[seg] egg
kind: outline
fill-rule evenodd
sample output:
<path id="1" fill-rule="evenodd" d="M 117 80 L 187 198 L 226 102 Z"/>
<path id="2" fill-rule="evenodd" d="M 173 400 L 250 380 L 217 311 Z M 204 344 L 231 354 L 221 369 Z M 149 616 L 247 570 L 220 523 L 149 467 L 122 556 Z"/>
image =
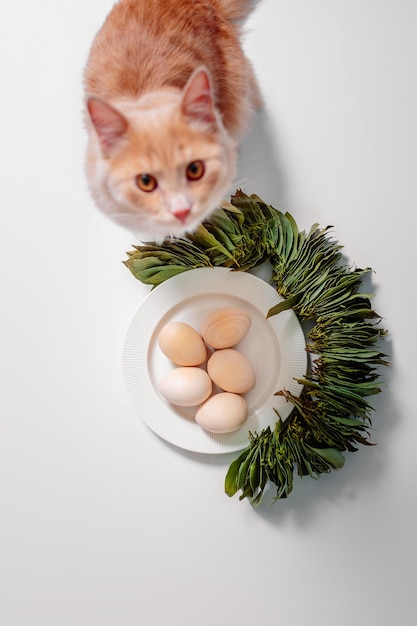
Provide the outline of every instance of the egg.
<path id="1" fill-rule="evenodd" d="M 161 350 L 174 364 L 182 366 L 196 366 L 201 364 L 206 360 L 207 354 L 207 350 L 203 340 L 199 333 L 187 323 L 179 321 L 175 321 L 167 324 L 163 327 L 158 336 L 158 342 Z"/>
<path id="2" fill-rule="evenodd" d="M 238 394 L 247 392 L 254 388 L 256 381 L 256 376 L 254 368 L 248 359 L 240 352 L 232 348 L 215 351 L 210 357 L 207 363 L 207 372 L 214 383 L 223 390 Z"/>
<path id="3" fill-rule="evenodd" d="M 199 407 L 195 415 L 195 421 L 205 430 L 215 433 L 226 433 L 236 431 L 245 421 L 248 414 L 248 409 L 246 401 L 242 396 L 233 393 L 223 392 L 212 396 Z"/>
<path id="4" fill-rule="evenodd" d="M 159 382 L 158 388 L 161 393 L 170 403 L 186 407 L 199 405 L 205 401 L 210 395 L 212 391 L 212 382 L 206 371 L 197 367 L 177 367 L 165 374 Z"/>
<path id="5" fill-rule="evenodd" d="M 213 311 L 204 318 L 201 325 L 201 333 L 204 341 L 215 349 L 231 348 L 244 338 L 248 332 L 251 325 L 251 316 L 244 310 L 237 307 L 223 307 Z"/>

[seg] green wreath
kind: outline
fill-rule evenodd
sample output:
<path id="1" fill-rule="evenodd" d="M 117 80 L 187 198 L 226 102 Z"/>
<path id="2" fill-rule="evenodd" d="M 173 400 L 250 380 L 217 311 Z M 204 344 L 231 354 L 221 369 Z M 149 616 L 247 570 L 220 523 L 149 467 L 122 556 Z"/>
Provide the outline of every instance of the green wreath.
<path id="1" fill-rule="evenodd" d="M 277 486 L 274 501 L 288 496 L 292 490 L 295 467 L 300 476 L 308 475 L 314 478 L 344 466 L 343 451 L 356 451 L 358 444 L 373 445 L 368 441 L 372 407 L 367 398 L 381 391 L 379 366 L 388 364 L 385 355 L 378 350 L 377 342 L 387 334 L 379 325 L 382 318 L 371 308 L 371 295 L 359 292 L 362 278 L 372 270 L 352 268 L 342 262 L 341 246 L 329 238 L 329 227 L 323 228 L 313 225 L 309 233 L 299 231 L 293 217 L 268 205 L 255 195 L 248 196 L 238 189 L 229 203 L 225 203 L 194 231 L 181 238 L 168 238 L 160 245 L 154 244 L 135 246 L 124 262 L 135 278 L 153 287 L 181 272 L 200 267 L 226 266 L 235 270 L 246 271 L 269 261 L 273 272 L 272 280 L 277 292 L 285 299 L 268 312 L 269 317 L 289 308 L 293 309 L 304 329 L 308 353 L 312 355 L 305 378 L 298 381 L 304 386 L 299 398 L 284 390 L 276 392 L 294 405 L 290 415 L 283 423 L 278 413 L 275 428 L 249 435 L 249 445 L 230 465 L 225 480 L 225 491 L 230 497 L 241 491 L 239 499 L 248 498 L 253 505 L 259 505 L 268 482 Z"/>

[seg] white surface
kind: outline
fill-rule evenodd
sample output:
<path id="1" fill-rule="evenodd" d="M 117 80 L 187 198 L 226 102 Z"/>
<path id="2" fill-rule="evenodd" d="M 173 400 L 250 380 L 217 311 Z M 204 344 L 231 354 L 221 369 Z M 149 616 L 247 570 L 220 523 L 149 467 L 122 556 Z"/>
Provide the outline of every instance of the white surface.
<path id="1" fill-rule="evenodd" d="M 378 445 L 348 455 L 344 469 L 316 480 L 297 479 L 292 497 L 271 507 L 268 496 L 260 510 L 223 494 L 226 459 L 183 453 L 154 436 L 135 414 L 122 380 L 122 346 L 129 321 L 148 290 L 133 279 L 121 262 L 134 239 L 96 211 L 87 193 L 83 170 L 84 133 L 81 118 L 81 73 L 90 43 L 112 0 L 52 1 L 1 3 L 0 16 L 1 80 L 1 257 L 0 618 L 4 626 L 106 626 L 225 625 L 300 626 L 305 623 L 324 626 L 415 624 L 417 617 L 415 587 L 416 556 L 415 497 L 417 422 L 416 418 L 414 332 L 416 247 L 415 230 L 417 138 L 417 4 L 408 0 L 263 0 L 250 22 L 245 45 L 258 74 L 267 104 L 243 150 L 241 173 L 244 191 L 255 194 L 292 213 L 301 227 L 332 224 L 349 262 L 374 268 L 375 305 L 391 334 L 384 347 L 393 355 L 393 367 L 383 375 L 390 387 L 375 399 L 374 438 Z"/>
<path id="2" fill-rule="evenodd" d="M 273 430 L 278 414 L 283 421 L 290 415 L 292 405 L 275 393 L 285 389 L 298 397 L 303 387 L 295 381 L 306 376 L 307 356 L 303 330 L 294 312 L 289 310 L 266 320 L 267 312 L 282 299 L 273 287 L 264 280 L 247 272 L 233 272 L 227 268 L 195 268 L 175 276 L 151 291 L 135 313 L 129 327 L 124 347 L 123 360 L 125 378 L 129 394 L 138 414 L 153 431 L 167 441 L 189 451 L 217 454 L 242 450 L 248 446 L 249 432 L 260 432 L 269 426 Z M 248 417 L 240 429 L 229 433 L 217 434 L 206 432 L 194 420 L 196 408 L 175 406 L 166 401 L 158 389 L 162 377 L 174 369 L 174 365 L 161 351 L 158 344 L 158 336 L 165 325 L 175 321 L 186 322 L 199 333 L 205 317 L 213 311 L 230 305 L 246 311 L 251 321 L 249 332 L 235 347 L 248 361 L 255 371 L 256 386 L 244 395 L 248 408 Z"/>

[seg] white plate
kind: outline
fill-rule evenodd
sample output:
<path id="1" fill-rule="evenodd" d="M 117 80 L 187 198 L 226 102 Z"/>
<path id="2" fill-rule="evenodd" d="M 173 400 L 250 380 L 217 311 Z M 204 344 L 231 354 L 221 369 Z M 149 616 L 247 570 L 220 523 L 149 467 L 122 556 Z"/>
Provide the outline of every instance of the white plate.
<path id="1" fill-rule="evenodd" d="M 291 309 L 266 320 L 266 312 L 282 299 L 271 285 L 251 274 L 219 267 L 188 270 L 167 280 L 149 293 L 134 315 L 129 327 L 124 345 L 123 366 L 128 392 L 137 412 L 151 430 L 165 440 L 181 448 L 195 452 L 215 454 L 241 450 L 249 444 L 249 431 L 254 434 L 269 426 L 273 428 L 278 418 L 276 410 L 283 421 L 290 415 L 292 405 L 273 393 L 284 388 L 296 395 L 301 393 L 302 387 L 293 379 L 305 377 L 307 362 L 304 334 L 295 313 Z M 203 430 L 194 420 L 195 407 L 179 407 L 168 403 L 158 391 L 158 382 L 166 372 L 175 367 L 159 349 L 157 338 L 163 326 L 172 321 L 184 321 L 199 331 L 202 319 L 212 310 L 225 306 L 239 306 L 250 314 L 252 322 L 249 334 L 236 346 L 251 362 L 256 371 L 256 387 L 245 395 L 250 413 L 245 423 L 238 431 L 225 434 L 214 434 Z"/>

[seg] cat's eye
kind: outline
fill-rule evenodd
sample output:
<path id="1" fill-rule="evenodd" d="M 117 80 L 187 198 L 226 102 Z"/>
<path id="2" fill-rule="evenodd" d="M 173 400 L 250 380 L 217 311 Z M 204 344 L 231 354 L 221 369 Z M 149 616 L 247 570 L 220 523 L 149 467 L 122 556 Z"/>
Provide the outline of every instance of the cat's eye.
<path id="1" fill-rule="evenodd" d="M 136 178 L 136 184 L 141 191 L 147 192 L 151 192 L 155 190 L 157 186 L 157 181 L 155 177 L 149 174 L 139 174 Z"/>
<path id="2" fill-rule="evenodd" d="M 196 181 L 202 178 L 205 172 L 205 167 L 204 162 L 200 160 L 192 161 L 187 167 L 186 174 L 188 180 L 192 181 Z"/>

